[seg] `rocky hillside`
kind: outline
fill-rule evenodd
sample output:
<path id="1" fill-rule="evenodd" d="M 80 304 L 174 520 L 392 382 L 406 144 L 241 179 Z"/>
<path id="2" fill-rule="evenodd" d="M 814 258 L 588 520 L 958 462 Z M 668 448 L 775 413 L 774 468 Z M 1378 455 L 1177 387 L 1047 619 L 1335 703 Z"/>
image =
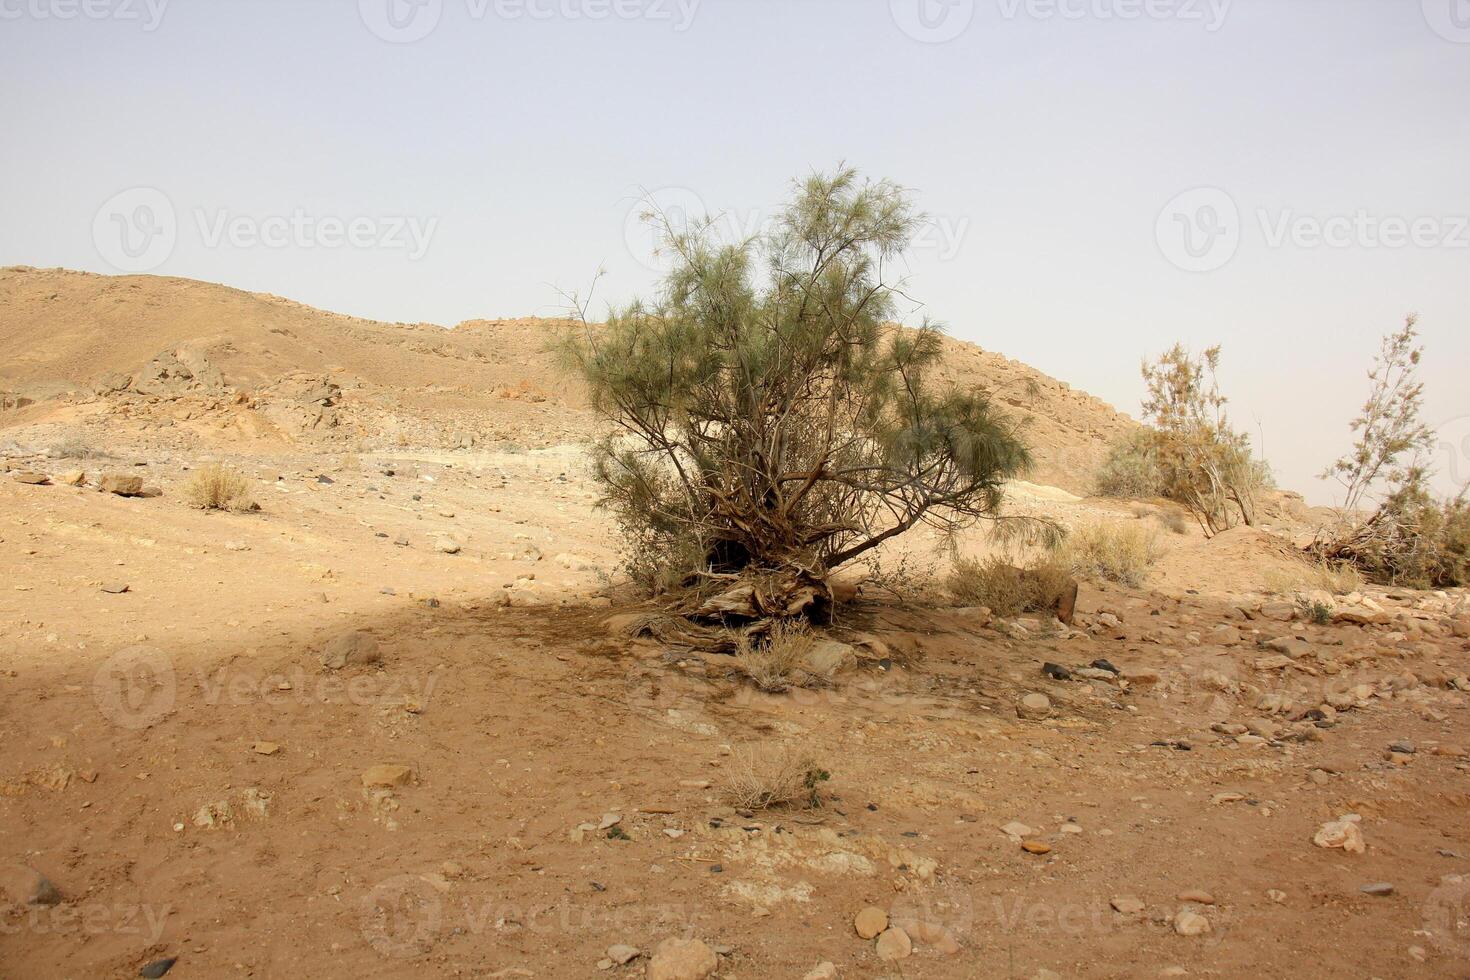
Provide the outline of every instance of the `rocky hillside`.
<path id="1" fill-rule="evenodd" d="M 170 441 L 285 443 L 343 450 L 419 447 L 445 449 L 503 444 L 546 446 L 582 439 L 596 429 L 580 389 L 560 372 L 548 349 L 565 323 L 548 319 L 474 320 L 450 329 L 430 324 L 388 324 L 325 312 L 281 298 L 188 279 L 108 275 L 14 267 L 0 273 L 0 426 L 65 427 L 83 434 L 92 426 L 133 426 Z M 1134 423 L 1101 401 L 998 354 L 950 339 L 943 375 L 955 384 L 984 386 L 1025 422 L 1039 462 L 1031 480 L 1083 493 L 1108 443 Z"/>

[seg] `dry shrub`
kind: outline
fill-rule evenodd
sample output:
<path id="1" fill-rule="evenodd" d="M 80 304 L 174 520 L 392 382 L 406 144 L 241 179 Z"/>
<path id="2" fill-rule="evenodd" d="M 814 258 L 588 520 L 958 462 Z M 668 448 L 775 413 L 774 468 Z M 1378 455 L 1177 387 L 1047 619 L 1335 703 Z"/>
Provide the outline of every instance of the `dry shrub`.
<path id="1" fill-rule="evenodd" d="M 820 784 L 830 779 L 830 773 L 819 765 L 811 755 L 785 746 L 762 752 L 752 748 L 737 753 L 727 771 L 724 788 L 725 799 L 735 808 L 749 811 L 778 808 L 814 808 L 821 807 Z"/>
<path id="2" fill-rule="evenodd" d="M 238 473 L 220 464 L 211 463 L 200 468 L 191 479 L 186 488 L 187 498 L 193 506 L 206 510 L 249 511 L 259 509 L 251 494 L 248 481 Z"/>
<path id="3" fill-rule="evenodd" d="M 1285 594 L 1300 592 L 1321 591 L 1335 596 L 1346 595 L 1360 590 L 1365 583 L 1364 576 L 1351 564 L 1320 559 L 1299 561 L 1288 569 L 1273 571 L 1267 578 L 1267 585 L 1274 592 Z"/>
<path id="4" fill-rule="evenodd" d="M 1114 498 L 1137 499 L 1163 496 L 1165 490 L 1164 477 L 1151 435 L 1145 430 L 1138 430 L 1116 441 L 1110 446 L 1109 454 L 1095 474 L 1094 489 L 1097 496 Z"/>
<path id="5" fill-rule="evenodd" d="M 760 690 L 769 693 L 780 693 L 794 686 L 803 686 L 814 680 L 806 669 L 806 658 L 816 645 L 816 639 L 803 621 L 777 621 L 764 636 L 742 636 L 735 660 L 736 669 Z"/>
<path id="6" fill-rule="evenodd" d="M 1139 523 L 1118 522 L 1085 525 L 1071 531 L 1056 549 L 1056 559 L 1063 566 L 1079 576 L 1102 579 L 1133 587 L 1143 584 L 1147 572 L 1160 558 L 1160 549 L 1157 533 L 1152 529 Z"/>
<path id="7" fill-rule="evenodd" d="M 1046 560 L 1023 569 L 1000 558 L 970 559 L 961 557 L 956 559 L 947 582 L 948 590 L 955 601 L 963 605 L 988 607 L 995 616 L 1008 617 L 1031 611 L 1045 611 L 1055 609 L 1067 589 L 1071 575 L 1067 568 L 1054 561 Z"/>

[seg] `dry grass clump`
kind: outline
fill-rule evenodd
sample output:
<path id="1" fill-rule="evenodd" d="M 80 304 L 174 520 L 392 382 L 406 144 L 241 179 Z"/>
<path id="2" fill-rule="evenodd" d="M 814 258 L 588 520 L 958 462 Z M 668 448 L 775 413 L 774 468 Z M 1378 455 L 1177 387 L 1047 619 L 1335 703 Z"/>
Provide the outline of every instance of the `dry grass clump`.
<path id="1" fill-rule="evenodd" d="M 1274 570 L 1267 578 L 1267 585 L 1272 591 L 1283 594 L 1298 592 L 1322 591 L 1335 596 L 1345 595 L 1361 590 L 1365 582 L 1364 576 L 1351 563 L 1323 560 L 1304 560 L 1294 563 L 1289 569 Z"/>
<path id="2" fill-rule="evenodd" d="M 1004 618 L 1031 611 L 1054 610 L 1067 589 L 1070 576 L 1069 570 L 1053 560 L 1042 561 L 1027 568 L 1017 567 L 1000 558 L 972 559 L 960 557 L 955 561 L 946 584 L 950 594 L 959 604 L 988 607 L 995 616 Z"/>
<path id="3" fill-rule="evenodd" d="M 1132 587 L 1141 586 L 1149 568 L 1156 564 L 1161 554 L 1157 532 L 1139 523 L 1117 522 L 1091 524 L 1072 530 L 1056 549 L 1056 559 L 1076 575 L 1103 579 Z"/>
<path id="4" fill-rule="evenodd" d="M 727 802 L 735 808 L 750 811 L 778 808 L 814 808 L 822 806 L 820 784 L 830 779 L 830 773 L 819 765 L 811 755 L 785 746 L 774 750 L 762 751 L 747 749 L 737 753 L 728 769 L 723 790 Z"/>
<path id="5" fill-rule="evenodd" d="M 259 509 L 251 494 L 248 481 L 238 473 L 220 464 L 212 463 L 199 468 L 186 487 L 187 500 L 194 506 L 205 510 L 248 511 Z"/>
<path id="6" fill-rule="evenodd" d="M 807 658 L 816 645 L 816 639 L 803 621 L 779 621 L 762 637 L 741 636 L 735 660 L 736 670 L 745 676 L 756 688 L 768 693 L 780 693 L 794 686 L 801 686 L 812 679 L 806 669 Z"/>

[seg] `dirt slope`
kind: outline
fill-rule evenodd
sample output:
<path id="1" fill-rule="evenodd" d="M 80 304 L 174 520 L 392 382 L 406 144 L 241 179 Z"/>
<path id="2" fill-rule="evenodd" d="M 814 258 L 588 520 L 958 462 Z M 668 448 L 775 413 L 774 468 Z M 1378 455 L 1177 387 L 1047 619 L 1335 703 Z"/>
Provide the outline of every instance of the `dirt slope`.
<path id="1" fill-rule="evenodd" d="M 430 324 L 388 324 L 325 312 L 280 298 L 187 279 L 146 276 L 114 276 L 17 267 L 0 270 L 0 405 L 0 422 L 115 427 L 126 420 L 189 440 L 236 442 L 242 438 L 336 449 L 459 448 L 506 442 L 540 447 L 579 440 L 595 428 L 580 387 L 567 381 L 547 349 L 564 323 L 549 319 L 474 320 L 450 329 Z M 985 386 L 1026 423 L 1039 462 L 1031 479 L 1082 493 L 1108 442 L 1133 424 L 1110 406 L 1019 363 L 959 341 L 948 340 L 943 376 L 957 384 Z"/>

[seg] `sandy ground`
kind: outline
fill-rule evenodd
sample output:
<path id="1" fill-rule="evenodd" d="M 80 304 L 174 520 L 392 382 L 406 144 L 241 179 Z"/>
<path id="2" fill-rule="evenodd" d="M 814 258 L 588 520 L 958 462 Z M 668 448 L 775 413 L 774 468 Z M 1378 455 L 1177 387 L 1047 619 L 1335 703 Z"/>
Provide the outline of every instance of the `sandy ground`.
<path id="1" fill-rule="evenodd" d="M 1280 622 L 1243 570 L 1261 550 L 1239 536 L 1217 545 L 1179 536 L 1147 588 L 1084 585 L 1076 629 L 869 598 L 845 610 L 833 635 L 880 651 L 820 690 L 760 695 L 700 657 L 682 656 L 606 625 L 630 601 L 613 583 L 613 540 L 575 451 L 234 455 L 257 488 L 259 514 L 203 514 L 183 502 L 186 458 L 143 445 L 100 459 L 11 461 L 53 475 L 50 487 L 0 477 L 0 854 L 9 889 L 29 867 L 55 883 L 61 903 L 30 906 L 11 893 L 0 913 L 0 977 L 129 977 L 157 959 L 177 958 L 168 977 L 643 977 L 660 942 L 687 936 L 714 948 L 721 978 L 802 977 L 826 960 L 841 977 L 1466 977 L 1470 967 L 1470 820 L 1467 767 L 1470 654 L 1452 610 L 1460 595 L 1377 594 L 1383 624 Z M 752 753 L 783 749 L 808 754 L 828 772 L 821 808 L 738 812 L 722 791 Z M 854 915 L 875 905 L 916 940 L 908 958 L 888 962 L 854 931 Z M 142 474 L 163 496 L 130 499 L 58 482 L 67 470 Z M 1053 506 L 1064 519 L 1148 519 L 1042 488 L 1020 488 L 1029 508 Z M 382 662 L 329 670 L 320 657 L 330 640 L 352 630 L 375 638 Z M 1364 853 L 1315 846 L 1318 829 L 1344 814 L 1358 815 Z M 1123 672 L 1055 681 L 1041 673 L 1045 661 L 1082 669 L 1102 657 Z M 1020 718 L 1018 700 L 1039 692 L 1051 699 L 1046 718 Z M 401 765 L 401 785 L 364 786 L 367 771 Z M 639 951 L 625 966 L 607 959 L 614 943 Z"/>

